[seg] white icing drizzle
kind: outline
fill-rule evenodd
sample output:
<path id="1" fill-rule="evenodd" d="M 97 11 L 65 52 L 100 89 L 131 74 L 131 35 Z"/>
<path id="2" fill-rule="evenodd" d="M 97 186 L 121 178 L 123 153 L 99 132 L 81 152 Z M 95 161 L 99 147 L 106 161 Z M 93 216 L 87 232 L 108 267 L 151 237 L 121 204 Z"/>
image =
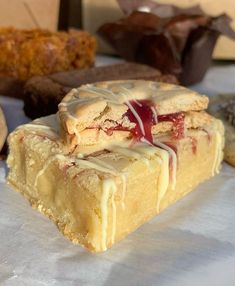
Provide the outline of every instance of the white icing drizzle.
<path id="1" fill-rule="evenodd" d="M 49 126 L 44 125 L 40 124 L 37 124 L 29 123 L 18 127 L 17 130 L 20 129 L 31 130 L 35 129 L 40 130 L 46 134 L 50 136 L 51 134 L 54 137 L 58 137 L 59 135 Z"/>
<path id="2" fill-rule="evenodd" d="M 39 170 L 35 178 L 34 187 L 36 190 L 37 188 L 39 178 L 44 174 L 44 173 L 52 162 L 57 159 L 62 160 L 66 159 L 65 158 L 65 156 L 60 154 L 55 154 L 57 155 L 54 155 L 48 158 L 48 159 L 41 170 Z"/>
<path id="3" fill-rule="evenodd" d="M 101 240 L 101 246 L 102 250 L 106 250 L 107 248 L 107 238 L 108 218 L 108 202 L 111 192 L 111 198 L 112 212 L 112 218 L 113 222 L 112 223 L 112 227 L 111 242 L 114 243 L 115 236 L 116 232 L 116 207 L 114 197 L 114 195 L 116 191 L 116 186 L 115 182 L 111 179 L 105 179 L 103 182 L 102 187 L 101 208 L 101 219 L 102 223 L 101 226 L 102 230 L 101 235 L 102 235 Z"/>
<path id="4" fill-rule="evenodd" d="M 131 104 L 130 102 L 126 101 L 125 103 L 129 108 L 132 113 L 135 117 L 138 122 L 140 128 L 143 136 L 145 136 L 145 132 L 144 125 L 139 115 Z"/>
<path id="5" fill-rule="evenodd" d="M 159 141 L 154 141 L 154 145 L 150 142 L 144 138 L 142 136 L 141 141 L 141 142 L 146 143 L 152 146 L 156 145 L 165 150 L 168 152 L 172 159 L 172 171 L 171 186 L 172 190 L 174 190 L 176 186 L 176 181 L 177 163 L 177 158 L 176 154 L 172 148 L 171 148 L 167 145 Z"/>
<path id="6" fill-rule="evenodd" d="M 114 99 L 116 102 L 117 98 L 116 96 L 110 89 L 104 88 L 88 85 L 85 86 L 87 87 L 80 87 L 79 90 L 80 91 L 90 92 L 98 95 L 99 97 L 106 98 L 106 96 L 109 97 L 111 96 L 113 100 Z"/>
<path id="7" fill-rule="evenodd" d="M 95 169 L 99 171 L 109 173 L 116 176 L 118 175 L 117 171 L 115 171 L 108 166 L 109 165 L 104 166 L 104 165 L 97 161 L 95 162 L 90 159 L 93 157 L 88 158 L 83 160 L 84 159 L 75 159 L 76 162 L 82 167 Z"/>
<path id="8" fill-rule="evenodd" d="M 142 161 L 148 168 L 150 165 L 150 163 L 148 159 L 142 156 L 136 149 L 134 151 L 133 148 L 129 148 L 125 147 L 126 148 L 115 146 L 113 146 L 108 148 L 111 151 L 116 152 L 123 155 L 127 157 L 133 158 Z"/>
<path id="9" fill-rule="evenodd" d="M 157 186 L 158 191 L 157 204 L 156 208 L 158 213 L 160 212 L 160 205 L 162 200 L 164 196 L 167 191 L 169 184 L 170 180 L 169 179 L 169 153 L 165 150 L 158 148 L 156 148 L 156 151 L 162 161 L 160 175 L 158 181 L 158 188 Z"/>
<path id="10" fill-rule="evenodd" d="M 125 208 L 125 198 L 127 186 L 126 180 L 127 182 L 126 174 L 122 173 L 120 173 L 111 165 L 95 157 L 90 157 L 89 160 L 90 161 L 105 168 L 110 172 L 111 171 L 113 175 L 120 176 L 120 177 L 122 181 L 122 191 L 121 200 L 121 204 L 123 211 Z"/>
<path id="11" fill-rule="evenodd" d="M 214 159 L 212 171 L 212 172 L 213 177 L 214 175 L 219 173 L 219 169 L 222 158 L 222 147 L 221 149 L 222 143 L 222 138 L 219 132 L 217 131 L 215 131 L 215 151 L 216 153 Z"/>
<path id="12" fill-rule="evenodd" d="M 76 134 L 76 140 L 78 145 L 81 141 L 81 135 L 80 135 L 78 130 L 75 128 L 74 131 L 75 136 Z"/>
<path id="13" fill-rule="evenodd" d="M 111 243 L 114 244 L 116 231 L 116 219 L 117 215 L 116 208 L 115 198 L 114 196 L 117 189 L 115 182 L 113 180 L 112 193 L 111 199 L 112 211 L 112 230 L 111 239 Z"/>
<path id="14" fill-rule="evenodd" d="M 157 112 L 155 107 L 151 106 L 151 110 L 153 114 L 155 123 L 157 124 L 158 123 L 158 119 Z"/>
<path id="15" fill-rule="evenodd" d="M 161 142 L 157 141 L 155 142 L 154 143 L 154 144 L 160 147 L 168 152 L 172 159 L 172 171 L 171 186 L 172 190 L 174 190 L 176 186 L 176 180 L 177 164 L 177 158 L 176 154 L 172 148 L 171 148 L 167 145 Z"/>
<path id="16" fill-rule="evenodd" d="M 125 200 L 127 188 L 127 178 L 125 173 L 121 173 L 122 185 L 122 191 L 121 202 L 121 206 L 124 211 L 125 208 Z"/>
<path id="17" fill-rule="evenodd" d="M 133 101 L 140 107 L 142 107 L 142 105 L 139 101 L 134 99 Z"/>
<path id="18" fill-rule="evenodd" d="M 88 157 L 88 159 L 89 161 L 101 166 L 109 170 L 111 170 L 111 171 L 116 173 L 117 174 L 118 172 L 113 166 L 95 157 Z"/>

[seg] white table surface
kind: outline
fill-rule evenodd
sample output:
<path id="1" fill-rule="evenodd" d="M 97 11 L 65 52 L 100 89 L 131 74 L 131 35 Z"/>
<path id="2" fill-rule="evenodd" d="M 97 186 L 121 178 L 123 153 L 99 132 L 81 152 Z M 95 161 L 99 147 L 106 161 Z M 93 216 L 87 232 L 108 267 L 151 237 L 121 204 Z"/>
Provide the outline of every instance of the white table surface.
<path id="1" fill-rule="evenodd" d="M 73 245 L 59 233 L 53 223 L 29 206 L 28 202 L 19 194 L 11 190 L 5 183 L 6 168 L 3 160 L 0 164 L 0 286 L 41 286 L 100 285 L 113 286 L 117 285 L 140 286 L 144 285 L 205 286 L 211 285 L 216 286 L 230 286 L 235 285 L 235 169 L 224 163 L 221 173 L 217 176 L 201 185 L 193 192 L 155 218 L 141 227 L 135 232 L 106 252 L 101 254 L 91 254 L 81 247 Z M 192 87 L 211 96 L 219 92 L 235 92 L 235 65 L 228 66 L 213 66 L 209 71 L 203 82 Z M 23 114 L 21 101 L 0 96 L 0 103 L 3 107 L 6 114 L 9 129 L 13 130 L 17 125 L 29 121 Z M 119 60 L 103 57 L 98 57 L 97 64 L 108 64 Z"/>

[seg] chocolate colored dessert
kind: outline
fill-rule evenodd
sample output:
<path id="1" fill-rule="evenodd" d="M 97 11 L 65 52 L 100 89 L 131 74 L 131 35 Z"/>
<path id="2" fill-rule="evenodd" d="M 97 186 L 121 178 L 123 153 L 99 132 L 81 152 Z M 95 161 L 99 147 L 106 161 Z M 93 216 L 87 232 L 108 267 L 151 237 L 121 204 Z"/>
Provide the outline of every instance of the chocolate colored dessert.
<path id="1" fill-rule="evenodd" d="M 148 0 L 138 0 L 134 1 L 120 0 L 118 2 L 122 11 L 125 13 L 124 17 L 114 22 L 106 23 L 99 28 L 98 32 L 101 37 L 109 43 L 120 56 L 129 61 L 133 61 L 143 63 L 159 69 L 164 73 L 168 73 L 176 75 L 181 83 L 185 85 L 193 84 L 202 80 L 211 62 L 212 53 L 218 37 L 223 34 L 235 40 L 235 33 L 230 26 L 230 18 L 224 14 L 214 17 L 207 15 L 201 10 L 199 6 L 194 6 L 186 9 L 167 4 L 159 4 L 154 1 Z"/>
<path id="2" fill-rule="evenodd" d="M 168 74 L 163 74 L 157 69 L 144 65 L 132 63 L 124 63 L 122 64 L 118 64 L 107 66 L 88 68 L 90 69 L 77 70 L 58 73 L 46 76 L 34 77 L 26 82 L 24 89 L 24 108 L 25 114 L 31 118 L 35 118 L 52 114 L 57 112 L 57 106 L 68 91 L 81 85 L 100 81 L 134 79 L 140 79 L 158 81 L 173 83 L 178 83 L 178 82 L 175 76 Z"/>

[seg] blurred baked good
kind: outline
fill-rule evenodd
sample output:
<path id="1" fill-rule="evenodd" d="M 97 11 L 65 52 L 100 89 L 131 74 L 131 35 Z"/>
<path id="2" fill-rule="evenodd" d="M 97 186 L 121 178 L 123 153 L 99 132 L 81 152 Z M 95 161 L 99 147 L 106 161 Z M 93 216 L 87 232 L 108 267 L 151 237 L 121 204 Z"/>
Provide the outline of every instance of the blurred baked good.
<path id="1" fill-rule="evenodd" d="M 132 63 L 122 63 L 107 66 L 95 67 L 79 70 L 70 71 L 58 73 L 42 77 L 33 77 L 32 79 L 28 80 L 24 88 L 24 108 L 25 114 L 31 118 L 35 118 L 51 114 L 56 113 L 58 109 L 58 105 L 62 99 L 71 88 L 76 88 L 83 84 L 109 80 L 141 79 L 174 83 L 179 83 L 174 75 L 166 74 L 163 75 L 160 71 L 154 68 L 144 65 Z"/>
<path id="2" fill-rule="evenodd" d="M 2 148 L 6 139 L 7 133 L 7 127 L 4 115 L 2 110 L 0 106 L 0 152 Z"/>
<path id="3" fill-rule="evenodd" d="M 84 68 L 92 66 L 94 62 L 96 46 L 96 42 L 95 38 L 85 31 L 71 30 L 67 32 L 51 32 L 47 30 L 36 29 L 34 30 L 21 30 L 13 28 L 0 28 L 0 74 L 24 80 L 36 75 L 44 75 L 67 70 Z"/>
<path id="4" fill-rule="evenodd" d="M 208 102 L 207 98 L 185 88 L 175 85 L 146 81 L 129 80 L 104 82 L 84 85 L 71 91 L 59 105 L 59 114 L 40 118 L 28 124 L 18 127 L 9 137 L 10 153 L 8 159 L 9 172 L 8 181 L 13 188 L 23 194 L 34 207 L 54 221 L 62 233 L 74 243 L 79 243 L 94 252 L 104 251 L 172 204 L 184 196 L 200 183 L 219 172 L 223 153 L 223 126 L 220 120 L 216 119 L 204 112 Z"/>
<path id="5" fill-rule="evenodd" d="M 209 106 L 209 112 L 216 117 L 217 117 L 222 120 L 225 127 L 225 139 L 224 158 L 228 163 L 234 166 L 235 166 L 235 94 L 222 94 L 215 96 L 211 97 L 210 103 Z"/>

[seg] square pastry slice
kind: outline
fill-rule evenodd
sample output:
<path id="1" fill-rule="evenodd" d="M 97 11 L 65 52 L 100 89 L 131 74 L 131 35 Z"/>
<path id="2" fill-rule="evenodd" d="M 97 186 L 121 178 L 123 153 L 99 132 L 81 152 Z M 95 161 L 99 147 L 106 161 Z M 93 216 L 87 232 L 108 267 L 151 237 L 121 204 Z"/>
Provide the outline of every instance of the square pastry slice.
<path id="1" fill-rule="evenodd" d="M 8 159 L 9 172 L 8 182 L 28 199 L 32 205 L 55 222 L 61 232 L 72 241 L 83 245 L 93 252 L 99 252 L 105 250 L 176 201 L 191 191 L 195 186 L 219 172 L 223 154 L 223 124 L 203 111 L 207 106 L 209 99 L 187 89 L 172 85 L 141 81 L 119 81 L 86 85 L 69 93 L 61 103 L 58 114 L 38 119 L 29 124 L 18 127 L 9 137 L 10 153 Z"/>

